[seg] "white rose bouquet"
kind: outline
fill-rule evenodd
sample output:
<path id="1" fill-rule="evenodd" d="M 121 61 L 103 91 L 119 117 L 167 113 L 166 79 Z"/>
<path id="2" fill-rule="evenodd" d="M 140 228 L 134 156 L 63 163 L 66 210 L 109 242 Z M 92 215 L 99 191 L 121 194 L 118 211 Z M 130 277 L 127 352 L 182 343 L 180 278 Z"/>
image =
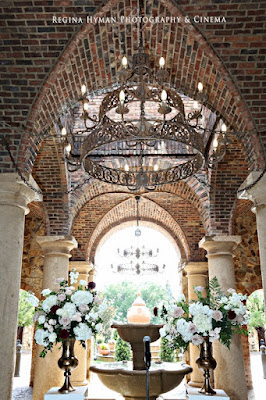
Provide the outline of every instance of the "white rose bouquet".
<path id="1" fill-rule="evenodd" d="M 193 288 L 197 296 L 197 300 L 187 302 L 183 294 L 174 302 L 169 305 L 164 305 L 160 311 L 156 307 L 155 313 L 160 315 L 166 323 L 160 331 L 160 335 L 168 341 L 168 346 L 173 349 L 181 349 L 186 350 L 190 342 L 198 346 L 203 343 L 205 337 L 208 337 L 210 342 L 218 340 L 229 348 L 233 335 L 241 333 L 247 334 L 247 330 L 243 327 L 247 322 L 247 317 L 245 304 L 247 296 L 237 292 L 233 289 L 229 289 L 227 296 L 222 293 L 220 286 L 216 277 L 211 280 L 206 288 L 199 286 Z M 205 290 L 206 295 L 202 295 Z"/>
<path id="2" fill-rule="evenodd" d="M 85 280 L 79 280 L 79 285 L 77 290 L 71 285 L 77 282 L 78 276 L 78 272 L 72 271 L 70 274 L 70 286 L 66 280 L 59 278 L 55 281 L 60 285 L 59 291 L 53 291 L 46 289 L 41 292 L 45 297 L 36 308 L 34 319 L 37 325 L 35 336 L 36 343 L 45 346 L 39 357 L 45 357 L 48 350 L 52 350 L 53 345 L 66 339 L 70 338 L 79 340 L 84 347 L 85 341 L 91 338 L 92 335 L 101 331 L 102 327 L 102 320 L 101 316 L 107 306 L 105 301 L 98 297 L 95 291 L 95 283 L 91 282 L 87 285 Z"/>

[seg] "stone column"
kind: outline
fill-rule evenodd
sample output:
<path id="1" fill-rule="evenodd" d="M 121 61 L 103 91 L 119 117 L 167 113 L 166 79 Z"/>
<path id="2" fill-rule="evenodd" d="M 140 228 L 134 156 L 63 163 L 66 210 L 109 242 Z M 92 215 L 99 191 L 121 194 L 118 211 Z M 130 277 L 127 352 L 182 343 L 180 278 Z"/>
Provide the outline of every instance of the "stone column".
<path id="1" fill-rule="evenodd" d="M 195 286 L 199 286 L 206 287 L 208 280 L 208 262 L 189 262 L 185 268 L 187 274 L 188 282 L 188 300 L 196 300 L 197 296 L 193 289 Z M 189 348 L 190 352 L 190 365 L 192 366 L 193 370 L 189 384 L 191 386 L 201 387 L 203 384 L 203 373 L 199 370 L 197 366 L 196 361 L 199 356 L 199 350 L 197 346 L 190 344 Z"/>
<path id="2" fill-rule="evenodd" d="M 1 318 L 0 329 L 0 377 L 1 397 L 6 400 L 10 400 L 12 396 L 12 380 L 14 372 L 14 367 L 16 343 L 17 323 L 18 307 L 21 276 L 21 271 L 24 235 L 25 215 L 30 212 L 26 205 L 35 200 L 42 200 L 41 196 L 25 184 L 16 173 L 2 173 L 0 176 L 0 247 L 1 254 L 0 269 L 0 314 Z M 27 180 L 32 187 L 38 188 L 35 182 L 31 176 L 27 176 Z"/>
<path id="3" fill-rule="evenodd" d="M 266 314 L 266 174 L 264 174 L 262 178 L 252 187 L 242 192 L 237 196 L 241 199 L 247 199 L 251 200 L 254 204 L 252 210 L 256 215 L 258 238 L 260 258 L 260 263 L 264 296 L 265 312 Z M 245 182 L 241 185 L 240 189 L 247 187 L 257 179 L 260 174 L 260 171 L 253 171 L 247 178 Z"/>
<path id="4" fill-rule="evenodd" d="M 248 400 L 244 367 L 243 352 L 242 350 L 241 339 L 239 335 L 235 335 L 231 343 L 230 350 L 219 342 L 215 342 L 213 347 L 214 351 L 214 357 L 217 362 L 217 367 L 214 372 L 214 377 L 215 387 L 223 390 L 227 393 L 231 400 Z M 230 288 L 235 288 L 235 279 L 233 257 L 233 253 L 236 246 L 241 240 L 241 236 L 216 236 L 212 237 L 204 237 L 199 243 L 199 247 L 203 248 L 207 251 L 209 275 L 210 280 L 216 276 L 221 286 L 221 289 L 225 292 Z"/>
<path id="5" fill-rule="evenodd" d="M 44 251 L 43 283 L 42 288 L 44 289 L 48 288 L 52 290 L 58 290 L 59 286 L 55 282 L 57 278 L 61 278 L 68 279 L 70 251 L 78 246 L 74 237 L 70 236 L 38 236 L 36 241 Z M 56 345 L 51 353 L 49 351 L 45 358 L 40 358 L 39 355 L 42 349 L 42 346 L 37 346 L 37 354 L 33 390 L 33 400 L 43 400 L 45 393 L 52 387 L 62 386 L 64 380 L 63 373 L 59 368 L 57 364 L 58 359 L 61 357 L 62 350 L 59 350 L 60 345 Z"/>
<path id="6" fill-rule="evenodd" d="M 91 345 L 91 340 L 88 340 L 86 344 L 86 350 L 82 347 L 79 341 L 76 341 L 75 348 L 75 354 L 79 361 L 79 364 L 77 368 L 73 370 L 71 380 L 72 386 L 84 386 L 88 384 L 87 375 L 87 355 L 88 349 Z M 89 274 L 92 268 L 92 267 L 88 261 L 71 261 L 69 264 L 69 272 L 74 268 L 79 274 L 78 282 L 74 286 L 77 288 L 80 279 L 85 280 L 88 284 L 89 280 Z"/>

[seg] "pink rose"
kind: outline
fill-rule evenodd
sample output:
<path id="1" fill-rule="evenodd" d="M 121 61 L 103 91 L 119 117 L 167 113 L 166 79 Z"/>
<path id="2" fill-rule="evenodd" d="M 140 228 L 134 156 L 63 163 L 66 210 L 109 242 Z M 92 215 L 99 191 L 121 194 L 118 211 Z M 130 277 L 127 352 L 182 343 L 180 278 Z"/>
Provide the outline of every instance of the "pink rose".
<path id="1" fill-rule="evenodd" d="M 59 301 L 64 301 L 66 299 L 66 295 L 64 293 L 60 293 L 57 297 Z"/>
<path id="2" fill-rule="evenodd" d="M 222 321 L 223 316 L 222 312 L 218 310 L 214 310 L 213 315 L 213 319 L 217 321 Z"/>
<path id="3" fill-rule="evenodd" d="M 70 322 L 70 318 L 66 317 L 62 317 L 60 320 L 60 322 L 64 327 L 70 324 L 71 320 Z"/>
<path id="4" fill-rule="evenodd" d="M 84 312 L 86 312 L 89 308 L 87 304 L 81 304 L 79 307 L 79 311 L 83 313 Z"/>
<path id="5" fill-rule="evenodd" d="M 202 343 L 203 343 L 203 339 L 200 335 L 196 334 L 192 336 L 192 342 L 194 345 L 198 345 Z"/>
<path id="6" fill-rule="evenodd" d="M 72 295 L 72 290 L 68 289 L 65 291 L 66 296 L 67 295 Z"/>
<path id="7" fill-rule="evenodd" d="M 78 313 L 74 315 L 73 314 L 72 321 L 74 321 L 81 322 L 82 318 L 81 319 L 81 315 L 82 314 Z"/>
<path id="8" fill-rule="evenodd" d="M 184 313 L 184 311 L 182 307 L 176 307 L 173 311 L 173 316 L 177 318 L 182 316 Z"/>
<path id="9" fill-rule="evenodd" d="M 191 322 L 189 326 L 189 330 L 191 333 L 195 333 L 197 330 L 197 328 L 195 324 Z"/>

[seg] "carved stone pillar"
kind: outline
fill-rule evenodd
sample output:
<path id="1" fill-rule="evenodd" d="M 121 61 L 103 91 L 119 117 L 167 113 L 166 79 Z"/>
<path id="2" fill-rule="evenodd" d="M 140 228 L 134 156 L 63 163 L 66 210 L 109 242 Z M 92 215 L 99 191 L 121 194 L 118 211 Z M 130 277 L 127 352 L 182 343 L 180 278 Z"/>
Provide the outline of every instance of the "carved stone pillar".
<path id="1" fill-rule="evenodd" d="M 230 350 L 219 342 L 214 342 L 214 357 L 217 362 L 217 367 L 214 372 L 214 379 L 215 387 L 223 390 L 227 393 L 231 400 L 247 400 L 247 391 L 244 367 L 244 362 L 240 335 L 236 335 L 232 340 Z M 199 247 L 203 248 L 207 251 L 209 275 L 210 280 L 216 276 L 221 286 L 221 289 L 225 292 L 230 288 L 235 288 L 235 279 L 233 257 L 235 246 L 241 242 L 240 236 L 215 236 L 213 237 L 204 237 L 199 243 Z"/>
<path id="2" fill-rule="evenodd" d="M 206 287 L 208 280 L 208 262 L 189 262 L 186 267 L 185 270 L 187 274 L 188 282 L 188 300 L 196 300 L 197 296 L 194 290 L 194 286 L 199 286 Z M 189 348 L 190 352 L 190 364 L 194 370 L 191 374 L 191 380 L 188 385 L 192 386 L 201 387 L 203 384 L 203 373 L 199 370 L 197 366 L 196 361 L 199 356 L 199 350 L 197 346 L 190 344 Z"/>
<path id="3" fill-rule="evenodd" d="M 0 330 L 0 377 L 1 397 L 6 400 L 10 400 L 12 396 L 12 382 L 14 371 L 15 354 L 16 346 L 17 323 L 19 296 L 21 277 L 21 271 L 25 220 L 25 215 L 29 213 L 28 204 L 35 200 L 39 201 L 43 199 L 32 189 L 25 184 L 16 173 L 1 173 L 0 178 L 0 249 L 1 253 L 0 270 L 0 313 L 1 317 Z M 30 175 L 27 180 L 32 187 L 39 188 L 33 179 Z"/>
<path id="4" fill-rule="evenodd" d="M 252 210 L 256 215 L 258 238 L 260 258 L 260 263 L 263 289 L 264 293 L 265 312 L 266 314 L 266 173 L 264 176 L 252 187 L 240 193 L 238 197 L 241 199 L 247 199 L 251 200 L 254 204 Z M 241 185 L 240 189 L 247 187 L 260 175 L 260 171 L 255 171 L 250 174 L 247 178 L 245 182 Z"/>
<path id="5" fill-rule="evenodd" d="M 61 278 L 68 279 L 70 251 L 78 246 L 74 237 L 70 236 L 38 236 L 36 241 L 44 251 L 43 285 L 42 288 L 44 289 L 48 288 L 52 290 L 58 290 L 59 285 L 55 283 L 57 278 Z M 53 351 L 48 353 L 45 358 L 40 358 L 38 354 L 42 351 L 42 346 L 38 346 L 33 389 L 33 400 L 43 400 L 45 393 L 52 387 L 62 386 L 64 379 L 63 373 L 59 368 L 57 362 L 61 355 L 62 350 L 59 350 L 60 345 L 54 346 Z"/>

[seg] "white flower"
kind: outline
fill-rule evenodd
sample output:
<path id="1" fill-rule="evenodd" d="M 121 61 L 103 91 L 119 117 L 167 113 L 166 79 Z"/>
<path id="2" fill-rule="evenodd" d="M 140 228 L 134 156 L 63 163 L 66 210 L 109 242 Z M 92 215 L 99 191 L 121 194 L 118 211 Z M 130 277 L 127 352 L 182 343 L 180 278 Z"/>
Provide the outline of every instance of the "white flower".
<path id="1" fill-rule="evenodd" d="M 70 280 L 71 284 L 76 283 L 77 283 L 77 278 L 78 280 L 79 273 L 74 271 L 71 271 L 70 274 Z"/>
<path id="2" fill-rule="evenodd" d="M 220 338 L 220 334 L 221 328 L 217 328 L 219 327 L 215 328 L 215 329 L 210 331 L 209 334 L 209 340 L 210 342 L 214 342 L 214 341 L 219 339 Z"/>
<path id="3" fill-rule="evenodd" d="M 71 294 L 72 296 L 72 290 L 68 289 L 66 289 L 65 294 L 70 296 Z"/>
<path id="4" fill-rule="evenodd" d="M 79 283 L 81 286 L 86 286 L 87 284 L 88 283 L 84 280 L 80 280 Z"/>
<path id="5" fill-rule="evenodd" d="M 102 323 L 98 323 L 95 327 L 96 331 L 99 332 L 101 331 L 103 326 L 102 327 Z"/>
<path id="6" fill-rule="evenodd" d="M 52 306 L 56 305 L 57 301 L 57 295 L 52 295 L 48 297 L 43 301 L 42 306 L 43 310 L 48 313 L 50 310 Z"/>
<path id="7" fill-rule="evenodd" d="M 193 322 L 196 326 L 197 327 L 197 331 L 201 333 L 205 333 L 212 330 L 212 318 L 209 316 L 205 314 L 198 314 L 193 317 Z"/>
<path id="8" fill-rule="evenodd" d="M 44 315 L 40 315 L 42 316 L 39 316 L 38 321 L 39 324 L 44 324 L 45 320 L 45 316 Z"/>
<path id="9" fill-rule="evenodd" d="M 182 318 L 177 321 L 176 326 L 177 332 L 181 334 L 183 338 L 184 341 L 187 342 L 191 341 L 193 335 L 190 331 L 190 322 L 188 322 L 184 319 Z"/>
<path id="10" fill-rule="evenodd" d="M 195 302 L 197 303 L 191 303 L 193 304 L 189 305 L 189 311 L 193 317 L 194 316 L 200 314 L 204 314 L 210 317 L 212 317 L 213 313 L 213 310 L 209 308 L 210 307 L 199 302 Z"/>
<path id="11" fill-rule="evenodd" d="M 33 307 L 37 307 L 39 303 L 39 301 L 37 297 L 32 293 L 29 293 L 27 299 L 27 300 Z"/>
<path id="12" fill-rule="evenodd" d="M 62 317 L 68 318 L 72 319 L 73 315 L 75 315 L 77 311 L 75 304 L 71 303 L 72 302 L 68 302 L 64 304 L 64 306 L 56 311 L 56 314 Z"/>
<path id="13" fill-rule="evenodd" d="M 182 293 L 178 295 L 176 299 L 177 304 L 178 303 L 186 301 L 186 298 L 184 294 Z"/>
<path id="14" fill-rule="evenodd" d="M 60 302 L 61 300 L 61 302 L 65 300 L 66 298 L 66 297 L 65 293 L 60 293 L 57 297 Z"/>
<path id="15" fill-rule="evenodd" d="M 196 334 L 195 335 L 194 334 L 192 338 L 192 342 L 194 345 L 198 345 L 202 343 L 203 343 L 203 339 L 200 335 Z"/>
<path id="16" fill-rule="evenodd" d="M 236 290 L 231 288 L 230 287 L 227 291 L 227 292 L 232 294 L 236 292 Z"/>
<path id="17" fill-rule="evenodd" d="M 71 301 L 78 306 L 82 305 L 83 304 L 88 304 L 92 302 L 93 300 L 93 296 L 89 291 L 77 290 L 71 297 Z"/>
<path id="18" fill-rule="evenodd" d="M 77 340 L 86 340 L 90 339 L 92 335 L 92 331 L 88 326 L 87 324 L 83 323 L 79 323 L 79 325 L 74 328 L 74 333 L 76 337 Z"/>
<path id="19" fill-rule="evenodd" d="M 194 289 L 194 292 L 203 292 L 204 291 L 204 287 L 200 286 L 196 286 Z"/>
<path id="20" fill-rule="evenodd" d="M 54 343 L 56 341 L 57 337 L 56 333 L 54 332 L 52 333 L 50 333 L 49 337 L 48 337 L 50 342 Z"/>
<path id="21" fill-rule="evenodd" d="M 40 345 L 44 345 L 44 346 L 48 344 L 45 340 L 48 336 L 49 335 L 48 331 L 47 331 L 43 329 L 37 329 L 35 333 L 35 336 L 34 336 L 36 343 Z"/>
<path id="22" fill-rule="evenodd" d="M 40 293 L 44 296 L 46 296 L 50 294 L 51 292 L 51 290 L 49 289 L 45 289 Z"/>

